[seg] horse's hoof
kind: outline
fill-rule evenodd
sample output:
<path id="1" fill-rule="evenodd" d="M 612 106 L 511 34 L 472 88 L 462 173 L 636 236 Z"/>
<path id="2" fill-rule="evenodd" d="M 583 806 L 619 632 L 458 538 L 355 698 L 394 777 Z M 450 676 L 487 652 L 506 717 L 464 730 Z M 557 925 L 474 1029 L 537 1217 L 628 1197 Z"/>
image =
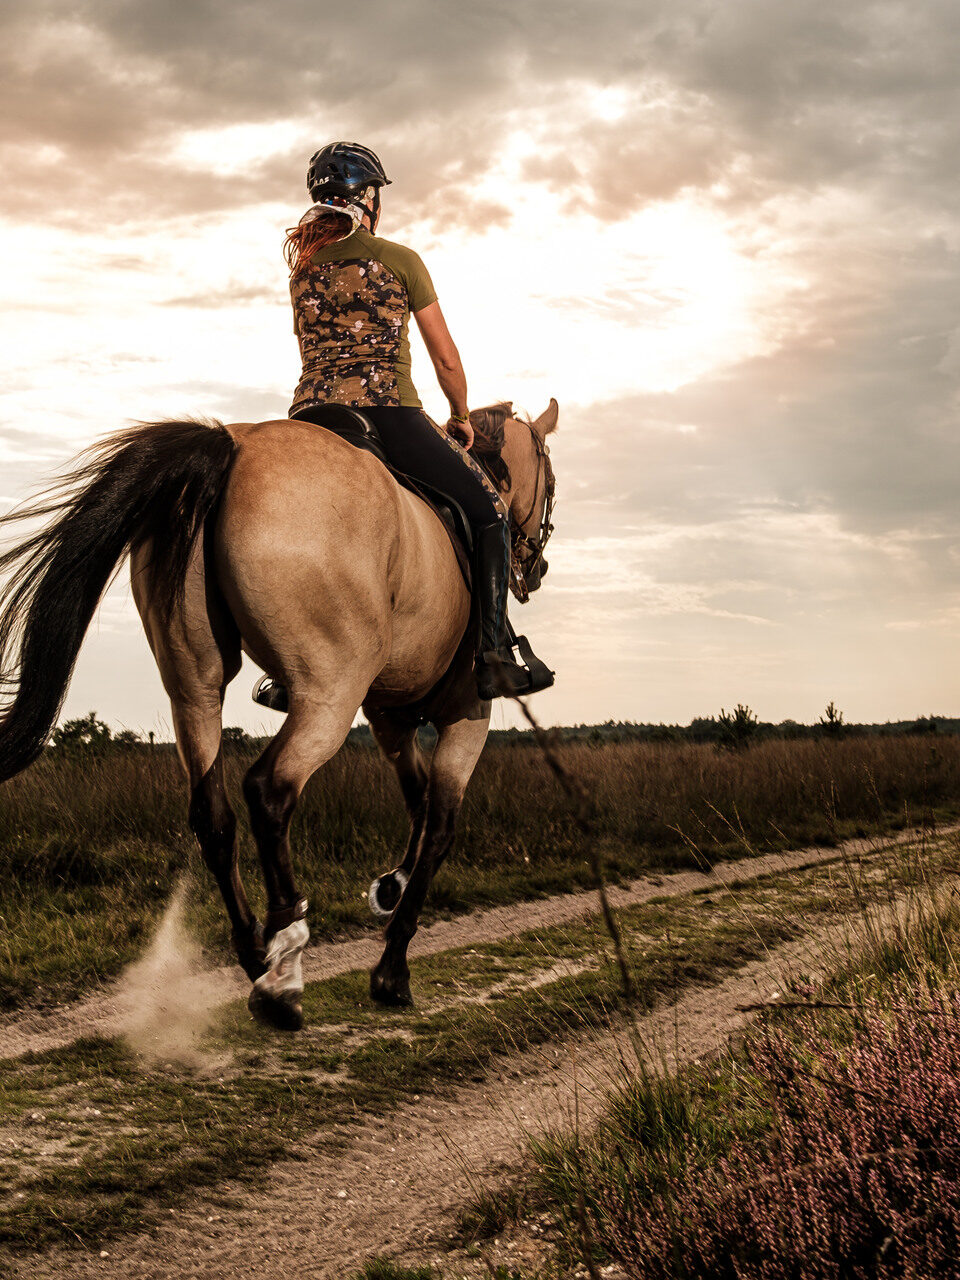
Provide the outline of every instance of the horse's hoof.
<path id="1" fill-rule="evenodd" d="M 371 911 L 378 919 L 387 919 L 393 914 L 401 899 L 409 879 L 408 875 L 400 868 L 386 873 L 374 880 L 369 889 L 368 900 Z"/>
<path id="2" fill-rule="evenodd" d="M 255 985 L 248 1000 L 248 1008 L 257 1022 L 284 1031 L 299 1031 L 304 1025 L 303 1011 L 300 996 L 289 994 L 278 996 L 271 995 Z"/>
<path id="3" fill-rule="evenodd" d="M 385 1007 L 404 1008 L 414 1006 L 408 979 L 404 979 L 399 983 L 389 982 L 375 970 L 371 972 L 370 989 L 371 998 L 378 1004 Z"/>

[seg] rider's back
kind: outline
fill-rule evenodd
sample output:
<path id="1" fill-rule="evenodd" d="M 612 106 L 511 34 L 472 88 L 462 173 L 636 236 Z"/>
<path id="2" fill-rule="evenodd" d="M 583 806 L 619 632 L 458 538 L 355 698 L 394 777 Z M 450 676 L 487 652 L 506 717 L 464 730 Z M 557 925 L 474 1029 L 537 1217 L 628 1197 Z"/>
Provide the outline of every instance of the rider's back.
<path id="1" fill-rule="evenodd" d="M 385 406 L 421 406 L 412 382 L 408 327 L 409 315 L 433 303 L 437 295 L 424 265 L 416 252 L 360 228 L 344 239 L 313 251 L 307 263 L 294 274 L 290 285 L 295 328 L 304 368 L 289 412 L 293 413 L 328 402 L 358 407 Z"/>

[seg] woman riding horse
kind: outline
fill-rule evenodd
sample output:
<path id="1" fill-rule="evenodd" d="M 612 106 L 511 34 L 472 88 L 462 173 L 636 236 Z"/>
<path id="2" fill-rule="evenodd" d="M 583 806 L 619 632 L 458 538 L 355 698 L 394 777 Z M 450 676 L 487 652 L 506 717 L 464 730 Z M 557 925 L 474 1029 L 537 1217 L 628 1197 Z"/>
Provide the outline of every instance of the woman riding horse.
<path id="1" fill-rule="evenodd" d="M 487 735 L 491 703 L 478 695 L 470 621 L 471 603 L 455 553 L 437 514 L 393 477 L 375 456 L 314 425 L 308 414 L 332 394 L 375 415 L 391 452 L 406 472 L 439 480 L 471 512 L 479 527 L 485 615 L 481 680 L 488 681 L 502 653 L 508 679 L 529 691 L 535 683 L 512 657 L 503 636 L 506 529 L 466 453 L 425 419 L 402 369 L 404 321 L 410 308 L 422 318 L 455 418 L 465 417 L 466 399 L 459 362 L 417 258 L 359 228 L 363 219 L 375 226 L 381 171 L 363 169 L 357 190 L 341 170 L 342 204 L 324 205 L 292 236 L 293 289 L 306 366 L 293 417 L 259 422 L 171 421 L 138 424 L 101 440 L 78 466 L 32 504 L 0 517 L 0 535 L 13 520 L 33 521 L 29 535 L 0 556 L 0 783 L 39 756 L 60 712 L 79 648 L 104 590 L 128 552 L 134 598 L 171 706 L 178 751 L 189 785 L 189 823 L 223 897 L 239 961 L 253 984 L 249 1006 L 262 1021 L 291 1030 L 302 1025 L 302 953 L 310 935 L 290 843 L 290 823 L 307 780 L 341 747 L 361 707 L 381 750 L 395 768 L 410 819 L 410 836 L 400 865 L 375 880 L 370 903 L 386 921 L 383 955 L 370 973 L 370 996 L 382 1005 L 411 1003 L 407 955 L 432 878 L 452 847 L 457 815 Z M 546 437 L 558 426 L 554 399 L 536 421 L 515 420 L 505 404 L 476 412 L 473 425 L 499 418 L 497 494 L 508 510 L 522 582 L 532 592 L 542 577 L 555 486 Z M 262 871 L 267 910 L 261 924 L 251 907 L 240 874 L 238 833 L 224 769 L 222 712 L 226 689 L 239 672 L 245 652 L 289 699 L 289 714 L 242 781 Z M 427 718 L 438 733 L 430 755 L 420 749 L 416 726 Z M 535 666 L 521 637 L 517 648 Z M 307 234 L 329 242 L 312 247 Z"/>
<path id="2" fill-rule="evenodd" d="M 544 664 L 534 661 L 531 669 L 517 662 L 507 637 L 506 602 L 510 561 L 510 533 L 502 499 L 482 468 L 467 452 L 474 440 L 463 368 L 427 271 L 417 253 L 375 235 L 380 216 L 380 189 L 390 183 L 376 154 L 359 144 L 335 142 L 314 153 L 306 180 L 313 204 L 287 236 L 285 252 L 290 269 L 294 324 L 304 368 L 288 415 L 293 419 L 324 424 L 323 406 L 334 403 L 361 410 L 377 429 L 388 459 L 399 471 L 441 490 L 460 504 L 472 526 L 475 550 L 475 586 L 481 618 L 476 670 L 479 696 L 489 700 L 503 693 L 529 694 L 554 683 Z M 413 314 L 451 409 L 445 433 L 438 430 L 424 412 L 412 381 L 407 322 Z M 287 710 L 287 690 L 270 680 L 259 682 L 254 699 L 274 709 Z"/>

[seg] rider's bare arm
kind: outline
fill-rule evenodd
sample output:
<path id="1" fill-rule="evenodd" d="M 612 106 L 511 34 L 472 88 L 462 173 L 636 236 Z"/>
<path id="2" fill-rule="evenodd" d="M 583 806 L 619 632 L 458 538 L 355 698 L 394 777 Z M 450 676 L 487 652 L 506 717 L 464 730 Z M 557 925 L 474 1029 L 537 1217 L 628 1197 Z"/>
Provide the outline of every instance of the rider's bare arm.
<path id="1" fill-rule="evenodd" d="M 433 364 L 440 387 L 448 399 L 451 411 L 451 418 L 464 418 L 468 411 L 466 379 L 459 353 L 450 334 L 438 301 L 434 301 L 420 310 L 413 313 Z M 448 423 L 448 428 L 462 440 L 469 449 L 473 442 L 473 430 L 468 420 Z"/>

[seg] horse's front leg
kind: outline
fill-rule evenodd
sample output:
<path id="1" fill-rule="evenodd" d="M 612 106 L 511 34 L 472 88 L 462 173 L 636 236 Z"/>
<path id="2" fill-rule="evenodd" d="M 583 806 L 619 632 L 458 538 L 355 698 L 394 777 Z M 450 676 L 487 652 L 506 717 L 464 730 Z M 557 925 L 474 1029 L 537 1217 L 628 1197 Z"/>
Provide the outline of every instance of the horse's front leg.
<path id="1" fill-rule="evenodd" d="M 371 974 L 371 995 L 378 1003 L 396 1006 L 411 1005 L 407 948 L 417 929 L 420 914 L 432 879 L 452 845 L 456 822 L 467 784 L 483 748 L 489 724 L 489 706 L 484 714 L 477 712 L 478 718 L 465 718 L 441 727 L 428 778 L 425 816 L 416 861 L 399 903 L 385 930 L 386 945 L 383 955 Z"/>
<path id="2" fill-rule="evenodd" d="M 410 833 L 403 859 L 398 866 L 376 877 L 370 887 L 368 899 L 372 914 L 387 921 L 398 905 L 415 866 L 425 821 L 427 794 L 427 771 L 418 741 L 417 730 L 392 718 L 389 713 L 370 709 L 367 713 L 372 732 L 382 753 L 395 769 L 410 820 Z"/>

